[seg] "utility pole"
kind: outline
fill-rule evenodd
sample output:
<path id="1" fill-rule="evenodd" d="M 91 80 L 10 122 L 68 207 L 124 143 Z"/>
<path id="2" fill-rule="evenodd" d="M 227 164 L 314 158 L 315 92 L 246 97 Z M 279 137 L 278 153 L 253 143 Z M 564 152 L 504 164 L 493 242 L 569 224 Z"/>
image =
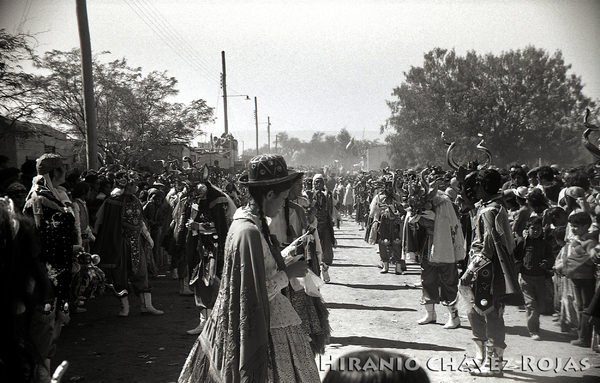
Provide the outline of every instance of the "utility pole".
<path id="1" fill-rule="evenodd" d="M 224 131 L 227 136 L 228 133 L 228 124 L 227 103 L 227 99 L 226 76 L 226 72 L 225 53 L 226 52 L 222 51 L 222 74 L 221 83 L 223 91 L 223 95 L 224 115 Z"/>
<path id="2" fill-rule="evenodd" d="M 268 117 L 268 150 L 269 154 L 271 152 L 271 148 L 270 143 L 271 143 L 270 138 L 271 137 L 270 132 L 271 123 L 270 122 L 270 117 Z"/>
<path id="3" fill-rule="evenodd" d="M 257 102 L 257 97 L 254 97 L 255 105 L 255 115 L 256 133 L 256 154 L 258 157 L 259 153 L 259 138 L 258 121 Z"/>
<path id="4" fill-rule="evenodd" d="M 92 69 L 92 55 L 87 11 L 86 0 L 76 0 L 76 9 L 79 33 L 82 61 L 82 71 L 83 83 L 84 103 L 86 127 L 86 164 L 88 170 L 97 169 L 98 156 L 97 137 L 97 128 Z"/>
<path id="5" fill-rule="evenodd" d="M 226 72 L 225 51 L 222 51 L 222 80 L 224 113 L 224 128 L 225 138 L 229 140 L 229 145 L 228 143 L 230 154 L 230 171 L 235 175 L 235 161 L 233 147 L 233 136 L 229 137 L 228 132 L 228 120 L 227 99 Z"/>

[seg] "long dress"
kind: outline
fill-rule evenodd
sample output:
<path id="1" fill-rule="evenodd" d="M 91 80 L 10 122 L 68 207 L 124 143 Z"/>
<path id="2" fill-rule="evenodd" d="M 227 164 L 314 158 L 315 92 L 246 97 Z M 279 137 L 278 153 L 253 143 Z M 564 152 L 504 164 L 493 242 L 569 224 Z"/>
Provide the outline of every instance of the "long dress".
<path id="1" fill-rule="evenodd" d="M 289 289 L 289 295 L 292 305 L 302 320 L 302 328 L 309 334 L 311 347 L 315 354 L 324 354 L 326 344 L 328 343 L 330 336 L 329 313 L 321 297 L 310 296 L 303 290 L 296 291 L 293 289 Z M 307 219 L 304 210 L 301 206 L 290 201 L 287 201 L 285 206 L 276 217 L 270 220 L 269 227 L 272 234 L 275 235 L 280 243 L 290 243 L 302 234 L 307 226 Z M 308 245 L 305 249 L 305 259 L 311 270 L 317 275 L 319 275 L 320 269 L 319 255 L 315 254 L 316 242 L 320 239 L 314 237 L 309 240 Z"/>
<path id="2" fill-rule="evenodd" d="M 288 299 L 281 293 L 281 289 L 288 285 L 288 279 L 284 271 L 278 269 L 277 263 L 261 231 L 261 220 L 247 208 L 240 208 L 236 212 L 227 236 L 225 247 L 225 263 L 219 293 L 212 312 L 202 332 L 194 344 L 180 375 L 179 382 L 254 382 L 258 383 L 273 382 L 320 382 L 319 375 L 307 335 L 301 326 L 301 320 Z"/>

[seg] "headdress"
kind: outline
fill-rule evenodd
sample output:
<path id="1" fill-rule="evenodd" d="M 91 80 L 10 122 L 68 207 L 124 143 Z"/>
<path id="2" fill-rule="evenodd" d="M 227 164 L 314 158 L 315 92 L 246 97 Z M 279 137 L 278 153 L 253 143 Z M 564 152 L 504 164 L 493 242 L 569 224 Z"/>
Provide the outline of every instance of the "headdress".
<path id="1" fill-rule="evenodd" d="M 123 170 L 121 171 L 120 171 L 115 174 L 115 178 L 116 186 L 120 188 L 124 188 L 128 184 L 134 184 L 138 182 L 139 182 L 140 178 L 137 172 L 136 172 L 132 170 L 126 171 L 127 170 Z"/>

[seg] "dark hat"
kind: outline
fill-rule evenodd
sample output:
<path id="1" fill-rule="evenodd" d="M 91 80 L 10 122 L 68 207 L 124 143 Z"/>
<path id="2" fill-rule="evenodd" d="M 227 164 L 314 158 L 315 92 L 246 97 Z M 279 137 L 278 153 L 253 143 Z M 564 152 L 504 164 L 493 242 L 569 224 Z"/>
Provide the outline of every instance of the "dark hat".
<path id="1" fill-rule="evenodd" d="M 27 193 L 27 190 L 25 186 L 18 182 L 13 182 L 7 187 L 6 192 L 7 195 L 16 195 L 20 193 Z"/>
<path id="2" fill-rule="evenodd" d="M 57 154 L 51 153 L 46 153 L 39 157 L 36 161 L 36 168 L 39 175 L 43 175 L 48 173 L 55 169 L 59 168 L 63 165 L 63 161 L 61 156 Z"/>
<path id="3" fill-rule="evenodd" d="M 239 181 L 242 185 L 249 186 L 260 186 L 273 185 L 297 179 L 304 174 L 300 172 L 288 171 L 287 165 L 284 159 L 281 155 L 273 154 L 266 154 L 253 157 L 248 164 L 247 174 L 240 177 Z"/>

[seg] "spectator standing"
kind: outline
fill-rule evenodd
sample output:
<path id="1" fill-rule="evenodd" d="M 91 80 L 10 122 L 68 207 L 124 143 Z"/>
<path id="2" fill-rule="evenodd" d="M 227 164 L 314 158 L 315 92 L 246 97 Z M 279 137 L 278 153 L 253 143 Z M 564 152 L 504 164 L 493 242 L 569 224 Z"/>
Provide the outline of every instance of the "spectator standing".
<path id="1" fill-rule="evenodd" d="M 526 307 L 527 325 L 530 335 L 533 340 L 541 340 L 540 335 L 540 324 L 539 317 L 543 310 L 546 299 L 546 272 L 552 268 L 554 261 L 551 243 L 543 238 L 542 219 L 538 216 L 529 218 L 526 222 L 526 235 L 519 240 L 515 249 L 515 257 L 520 273 L 519 281 L 521 289 L 523 293 Z"/>

